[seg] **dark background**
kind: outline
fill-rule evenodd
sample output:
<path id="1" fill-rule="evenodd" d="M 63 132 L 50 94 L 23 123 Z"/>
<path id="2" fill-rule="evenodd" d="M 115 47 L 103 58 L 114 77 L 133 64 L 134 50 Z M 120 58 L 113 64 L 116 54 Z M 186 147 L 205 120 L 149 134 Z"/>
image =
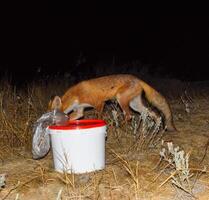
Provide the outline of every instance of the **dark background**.
<path id="1" fill-rule="evenodd" d="M 56 76 L 62 76 L 67 73 L 79 79 L 86 78 L 115 73 L 132 73 L 138 75 L 143 68 L 150 76 L 154 75 L 160 78 L 174 78 L 186 81 L 198 81 L 209 80 L 208 70 L 209 66 L 209 16 L 96 16 L 86 17 L 85 15 L 75 16 L 60 16 L 61 13 L 49 12 L 50 23 L 50 27 L 47 38 L 48 42 L 48 53 L 51 53 L 51 59 L 49 55 L 48 64 L 0 64 L 0 70 L 1 78 L 5 76 L 12 77 L 13 82 L 18 84 L 40 78 L 48 78 Z M 57 55 L 57 61 L 53 60 Z M 56 64 L 64 62 L 68 64 Z"/>

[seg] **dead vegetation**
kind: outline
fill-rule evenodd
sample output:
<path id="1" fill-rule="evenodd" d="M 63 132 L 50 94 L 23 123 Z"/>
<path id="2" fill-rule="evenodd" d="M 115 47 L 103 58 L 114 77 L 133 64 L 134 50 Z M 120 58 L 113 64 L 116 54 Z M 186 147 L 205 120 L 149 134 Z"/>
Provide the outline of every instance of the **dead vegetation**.
<path id="1" fill-rule="evenodd" d="M 106 166 L 104 170 L 86 174 L 63 174 L 53 171 L 52 156 L 51 152 L 44 158 L 40 160 L 33 160 L 31 154 L 32 128 L 34 123 L 46 110 L 50 96 L 56 94 L 62 94 L 67 87 L 67 84 L 62 82 L 51 82 L 47 84 L 43 82 L 33 83 L 22 89 L 12 86 L 8 81 L 2 80 L 0 87 L 0 143 L 1 147 L 0 156 L 0 199 L 67 199 L 178 199 L 208 199 L 209 187 L 209 180 L 208 169 L 209 157 L 207 152 L 209 135 L 208 128 L 208 101 L 209 99 L 208 88 L 201 87 L 203 91 L 191 86 L 186 88 L 181 94 L 169 99 L 174 115 L 174 120 L 179 131 L 175 134 L 164 132 L 162 128 L 162 118 L 156 124 L 144 112 L 140 115 L 133 113 L 134 117 L 130 123 L 124 123 L 123 116 L 116 102 L 107 102 L 104 113 L 101 115 L 92 110 L 86 111 L 88 118 L 97 117 L 104 119 L 108 125 L 108 135 L 106 143 Z M 170 146 L 162 146 L 162 141 L 167 145 L 167 141 Z"/>

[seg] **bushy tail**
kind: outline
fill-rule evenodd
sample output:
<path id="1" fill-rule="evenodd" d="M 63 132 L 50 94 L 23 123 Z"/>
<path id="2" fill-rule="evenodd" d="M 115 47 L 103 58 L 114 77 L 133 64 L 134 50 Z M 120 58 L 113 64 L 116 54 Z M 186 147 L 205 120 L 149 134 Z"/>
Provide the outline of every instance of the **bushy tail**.
<path id="1" fill-rule="evenodd" d="M 143 81 L 140 80 L 140 84 L 144 90 L 146 99 L 154 106 L 164 114 L 166 130 L 169 131 L 176 131 L 177 129 L 175 127 L 173 120 L 173 118 L 170 107 L 168 103 L 164 97 L 158 92 L 153 88 Z"/>

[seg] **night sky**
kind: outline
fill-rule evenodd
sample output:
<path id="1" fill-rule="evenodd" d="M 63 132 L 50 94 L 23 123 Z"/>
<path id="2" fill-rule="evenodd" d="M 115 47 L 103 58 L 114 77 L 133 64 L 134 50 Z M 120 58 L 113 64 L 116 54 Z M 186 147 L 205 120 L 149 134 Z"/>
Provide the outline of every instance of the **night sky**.
<path id="1" fill-rule="evenodd" d="M 85 15 L 73 16 L 61 16 L 60 13 L 51 12 L 49 16 L 51 20 L 49 32 L 47 37 L 49 43 L 47 53 L 48 64 L 0 64 L 1 76 L 6 71 L 10 74 L 15 74 L 15 78 L 20 82 L 23 71 L 31 79 L 41 74 L 52 76 L 59 71 L 60 74 L 67 72 L 76 74 L 76 70 L 83 71 L 89 67 L 98 67 L 105 64 L 107 72 L 112 66 L 114 59 L 115 73 L 120 72 L 120 66 L 127 64 L 131 65 L 127 72 L 132 73 L 132 62 L 137 61 L 145 65 L 150 66 L 150 71 L 157 71 L 160 67 L 163 72 L 162 79 L 166 74 L 170 74 L 171 78 L 175 78 L 183 80 L 199 81 L 200 80 L 209 80 L 209 74 L 207 73 L 209 66 L 209 16 L 113 16 L 96 16 L 86 17 Z M 58 63 L 68 63 L 66 64 L 56 64 Z M 37 72 L 41 69 L 40 73 Z"/>

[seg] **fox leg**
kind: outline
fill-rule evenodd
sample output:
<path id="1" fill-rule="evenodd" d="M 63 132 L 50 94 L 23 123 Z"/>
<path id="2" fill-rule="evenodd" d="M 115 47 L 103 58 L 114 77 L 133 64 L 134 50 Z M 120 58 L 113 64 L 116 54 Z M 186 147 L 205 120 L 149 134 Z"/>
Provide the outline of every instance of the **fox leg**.
<path id="1" fill-rule="evenodd" d="M 94 107 L 98 113 L 97 117 L 100 118 L 101 118 L 101 115 L 104 107 L 104 103 L 103 102 L 99 104 L 98 104 L 95 106 Z"/>
<path id="2" fill-rule="evenodd" d="M 128 121 L 132 118 L 130 112 L 129 106 L 127 102 L 125 102 L 127 101 L 122 98 L 120 98 L 118 99 L 117 100 L 122 110 L 125 117 L 125 120 Z"/>
<path id="3" fill-rule="evenodd" d="M 100 113 L 102 112 L 104 107 L 104 103 L 99 103 L 101 104 L 97 104 L 96 106 L 93 107 Z"/>
<path id="4" fill-rule="evenodd" d="M 124 86 L 126 87 L 122 87 L 119 91 L 116 96 L 116 98 L 122 110 L 125 117 L 125 120 L 128 121 L 132 118 L 130 111 L 129 104 L 130 101 L 135 95 L 133 91 L 133 88 L 130 88 L 130 86 Z"/>
<path id="5" fill-rule="evenodd" d="M 131 100 L 129 104 L 131 108 L 135 111 L 142 113 L 148 112 L 148 114 L 156 123 L 156 121 L 159 117 L 154 111 L 144 105 L 142 101 L 142 97 L 140 93 L 139 95 L 138 95 Z"/>

